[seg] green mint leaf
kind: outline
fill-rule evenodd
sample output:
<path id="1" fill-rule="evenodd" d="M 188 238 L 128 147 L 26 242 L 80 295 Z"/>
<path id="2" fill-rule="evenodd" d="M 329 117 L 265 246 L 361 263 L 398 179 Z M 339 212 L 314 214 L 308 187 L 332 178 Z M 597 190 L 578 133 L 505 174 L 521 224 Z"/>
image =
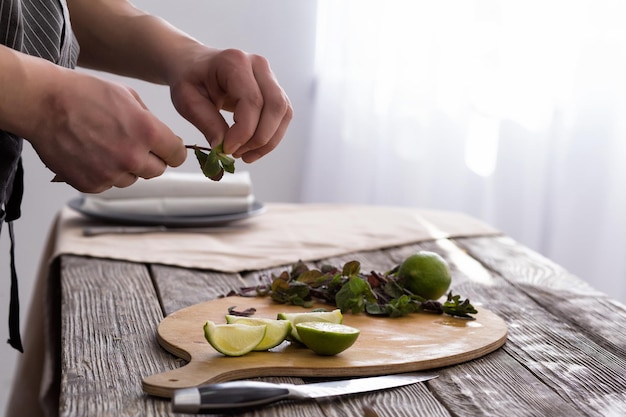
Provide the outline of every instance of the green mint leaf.
<path id="1" fill-rule="evenodd" d="M 389 313 L 385 305 L 381 305 L 376 302 L 366 302 L 365 305 L 365 310 L 369 315 L 382 316 L 387 316 L 390 314 Z"/>
<path id="2" fill-rule="evenodd" d="M 200 165 L 201 170 L 206 177 L 214 181 L 219 181 L 223 177 L 224 172 L 235 173 L 235 159 L 226 154 L 222 150 L 223 148 L 221 144 L 211 149 L 210 149 L 208 154 L 202 150 L 207 148 L 201 148 L 196 145 L 191 146 L 187 145 L 188 148 L 192 148 Z"/>
<path id="3" fill-rule="evenodd" d="M 327 277 L 321 271 L 317 270 L 310 270 L 304 272 L 298 276 L 297 280 L 315 287 L 319 286 L 320 281 Z"/>
<path id="4" fill-rule="evenodd" d="M 343 276 L 347 276 L 346 277 L 355 275 L 359 274 L 360 270 L 360 263 L 357 261 L 351 261 L 344 264 L 342 272 Z"/>
<path id="5" fill-rule="evenodd" d="M 476 314 L 477 310 L 472 306 L 469 299 L 461 300 L 459 295 L 453 295 L 451 291 L 447 294 L 447 299 L 443 305 L 443 312 L 449 315 L 462 318 L 469 319 L 474 319 L 470 314 Z"/>
<path id="6" fill-rule="evenodd" d="M 308 271 L 309 271 L 309 267 L 301 260 L 299 260 L 294 264 L 292 265 L 291 270 L 291 274 L 289 274 L 291 278 L 296 278 L 302 274 Z"/>
<path id="7" fill-rule="evenodd" d="M 383 290 L 385 294 L 393 298 L 397 298 L 405 294 L 404 289 L 403 287 L 398 284 L 396 280 L 390 280 L 383 286 Z"/>
<path id="8" fill-rule="evenodd" d="M 196 147 L 194 147 L 194 153 L 198 161 L 202 171 L 206 175 L 204 167 L 206 163 L 207 165 L 208 154 L 207 154 Z"/>
<path id="9" fill-rule="evenodd" d="M 220 165 L 216 154 L 213 150 L 208 154 L 195 147 L 194 152 L 199 163 L 202 171 L 204 175 L 208 178 L 215 180 L 219 177 L 220 178 L 216 180 L 222 179 L 220 175 L 223 175 L 223 170 Z"/>
<path id="10" fill-rule="evenodd" d="M 365 301 L 374 302 L 375 298 L 369 285 L 366 281 L 356 276 L 352 276 L 343 285 L 335 296 L 336 305 L 342 312 L 349 311 L 355 314 L 365 311 Z"/>
<path id="11" fill-rule="evenodd" d="M 405 294 L 401 296 L 390 301 L 387 305 L 387 310 L 390 317 L 399 317 L 407 315 L 414 312 L 418 311 L 419 307 L 419 302 L 417 302 L 409 296 Z"/>
<path id="12" fill-rule="evenodd" d="M 235 172 L 235 165 L 234 167 L 235 162 L 234 158 L 222 153 L 217 153 L 218 157 L 221 164 L 223 168 L 226 172 L 233 173 Z"/>
<path id="13" fill-rule="evenodd" d="M 276 302 L 283 304 L 290 304 L 304 306 L 310 306 L 312 302 L 310 295 L 310 288 L 304 283 L 291 279 L 288 272 L 285 271 L 273 279 L 271 286 L 271 290 L 270 297 Z"/>
<path id="14" fill-rule="evenodd" d="M 223 177 L 224 171 L 220 163 L 219 156 L 215 150 L 211 150 L 208 156 L 206 165 L 206 170 L 205 175 L 214 181 L 219 181 Z"/>

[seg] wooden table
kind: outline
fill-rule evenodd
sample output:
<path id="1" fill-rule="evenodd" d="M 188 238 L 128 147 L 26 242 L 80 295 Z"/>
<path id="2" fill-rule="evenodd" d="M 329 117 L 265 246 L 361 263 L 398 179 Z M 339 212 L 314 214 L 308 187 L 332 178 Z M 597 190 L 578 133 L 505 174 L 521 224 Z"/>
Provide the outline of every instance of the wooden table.
<path id="1" fill-rule="evenodd" d="M 394 416 L 626 416 L 626 307 L 593 289 L 554 263 L 505 236 L 495 236 L 433 241 L 383 250 L 350 254 L 325 261 L 334 264 L 356 259 L 361 262 L 364 270 L 384 270 L 420 248 L 441 253 L 450 262 L 455 290 L 501 316 L 508 323 L 508 340 L 502 348 L 479 359 L 437 370 L 439 377 L 431 381 L 377 393 L 344 397 L 330 401 L 282 403 L 244 415 L 251 416 Z M 182 366 L 182 361 L 160 348 L 155 338 L 155 329 L 164 316 L 188 306 L 214 298 L 245 285 L 255 283 L 259 275 L 286 268 L 238 274 L 229 274 L 65 255 L 60 258 L 61 328 L 61 353 L 60 416 L 172 416 L 169 401 L 144 395 L 141 386 L 141 378 Z M 270 381 L 301 383 L 299 378 L 266 378 Z M 375 413 L 365 411 L 363 406 L 371 406 Z"/>

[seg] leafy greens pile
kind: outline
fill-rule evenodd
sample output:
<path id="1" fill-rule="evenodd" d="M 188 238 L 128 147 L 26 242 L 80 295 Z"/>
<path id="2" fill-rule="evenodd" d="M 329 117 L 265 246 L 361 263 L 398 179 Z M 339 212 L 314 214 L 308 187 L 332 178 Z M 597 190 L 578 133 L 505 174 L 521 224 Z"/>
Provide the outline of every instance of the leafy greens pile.
<path id="1" fill-rule="evenodd" d="M 450 291 L 445 302 L 425 299 L 410 292 L 399 283 L 396 275 L 398 267 L 384 273 L 373 271 L 369 273 L 362 273 L 360 264 L 357 260 L 345 263 L 341 269 L 326 264 L 319 269 L 312 269 L 299 260 L 291 268 L 271 277 L 261 277 L 267 282 L 254 287 L 241 288 L 238 295 L 247 296 L 252 292 L 257 296 L 270 296 L 275 302 L 310 307 L 317 301 L 334 305 L 343 312 L 362 313 L 379 316 L 398 317 L 421 312 L 444 314 L 471 320 L 477 312 L 468 299 L 462 300 L 460 295 L 455 295 Z"/>

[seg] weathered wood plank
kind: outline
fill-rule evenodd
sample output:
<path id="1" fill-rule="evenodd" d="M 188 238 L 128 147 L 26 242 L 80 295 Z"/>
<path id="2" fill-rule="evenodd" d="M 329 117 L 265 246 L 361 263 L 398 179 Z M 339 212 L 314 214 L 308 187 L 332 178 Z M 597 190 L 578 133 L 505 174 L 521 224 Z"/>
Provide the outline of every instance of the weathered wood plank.
<path id="1" fill-rule="evenodd" d="M 408 386 L 371 393 L 342 397 L 320 402 L 324 410 L 324 417 L 341 417 L 348 416 L 361 417 L 366 416 L 363 407 L 367 406 L 380 417 L 447 417 L 451 415 L 446 408 L 433 396 L 428 387 L 431 381 Z"/>
<path id="2" fill-rule="evenodd" d="M 150 271 L 154 280 L 154 284 L 163 308 L 164 315 L 168 315 L 183 308 L 216 298 L 225 294 L 230 290 L 238 288 L 245 284 L 240 275 L 208 271 L 195 270 L 163 265 L 150 265 Z"/>
<path id="3" fill-rule="evenodd" d="M 505 275 L 510 282 L 522 284 L 531 284 L 545 288 L 559 289 L 570 291 L 578 291 L 585 294 L 599 296 L 603 294 L 595 289 L 586 282 L 572 274 L 562 267 L 529 248 L 522 245 L 507 237 L 494 237 L 490 238 L 468 238 L 456 239 L 456 243 L 470 253 L 471 256 L 477 259 L 488 268 L 496 268 L 501 275 Z"/>
<path id="4" fill-rule="evenodd" d="M 273 273 L 277 273 L 289 267 L 285 266 L 258 271 L 245 272 L 240 274 L 201 270 L 195 270 L 163 265 L 151 265 L 150 269 L 165 315 L 168 315 L 183 308 L 223 296 L 232 291 L 238 292 L 243 287 L 254 287 L 261 282 L 266 282 Z"/>
<path id="5" fill-rule="evenodd" d="M 489 268 L 495 268 L 507 279 L 516 284 L 520 290 L 533 298 L 535 302 L 556 316 L 573 324 L 583 333 L 600 345 L 621 357 L 626 357 L 626 306 L 605 294 L 589 288 L 588 284 L 581 281 L 551 261 L 538 255 L 526 256 L 528 249 L 504 239 L 493 240 L 489 243 L 482 239 L 459 240 L 459 243 L 477 257 Z M 542 276 L 541 283 L 536 285 L 537 279 L 533 277 L 532 269 Z M 526 269 L 516 265 L 516 259 L 525 259 Z M 550 279 L 551 271 L 555 276 Z M 568 282 L 574 283 L 571 287 Z"/>
<path id="6" fill-rule="evenodd" d="M 483 302 L 491 310 L 498 313 L 506 320 L 509 327 L 509 337 L 504 350 L 534 374 L 536 378 L 585 415 L 598 416 L 607 415 L 626 415 L 626 357 L 609 342 L 599 344 L 570 319 L 570 315 L 542 295 L 548 289 L 557 294 L 567 287 L 566 282 L 571 276 L 543 257 L 530 254 L 528 249 L 501 239 L 493 239 L 490 245 L 483 239 L 463 239 L 464 247 L 471 249 L 475 242 L 481 250 L 468 250 L 473 257 L 490 269 L 494 280 L 483 285 L 468 281 L 460 287 L 462 293 L 477 301 Z M 626 320 L 609 315 L 600 319 L 596 317 L 589 320 L 617 320 L 617 326 L 626 327 Z M 573 281 L 577 291 L 582 291 L 586 284 Z M 460 270 L 456 270 L 457 275 L 464 273 Z M 531 401 L 534 396 L 526 395 Z M 613 348 L 607 351 L 606 345 Z"/>
<path id="7" fill-rule="evenodd" d="M 570 323 L 577 328 L 579 332 L 607 350 L 620 357 L 626 358 L 626 306 L 606 296 L 591 296 L 574 292 L 547 289 L 534 286 L 526 288 L 521 287 L 532 299 L 554 315 Z"/>
<path id="8" fill-rule="evenodd" d="M 585 415 L 572 404 L 563 400 L 555 391 L 547 387 L 532 373 L 511 356 L 508 346 L 481 358 L 459 365 L 439 370 L 439 377 L 431 382 L 432 390 L 440 401 L 448 407 L 454 415 L 465 416 L 501 416 L 572 417 Z"/>
<path id="9" fill-rule="evenodd" d="M 90 259 L 72 256 L 63 256 L 61 261 L 62 321 L 62 387 L 60 399 L 60 415 L 81 417 L 88 416 L 163 416 L 170 415 L 168 402 L 146 398 L 142 391 L 140 382 L 143 376 L 161 371 L 165 368 L 175 369 L 177 361 L 158 347 L 155 338 L 155 325 L 163 318 L 151 280 L 145 267 L 137 264 Z"/>

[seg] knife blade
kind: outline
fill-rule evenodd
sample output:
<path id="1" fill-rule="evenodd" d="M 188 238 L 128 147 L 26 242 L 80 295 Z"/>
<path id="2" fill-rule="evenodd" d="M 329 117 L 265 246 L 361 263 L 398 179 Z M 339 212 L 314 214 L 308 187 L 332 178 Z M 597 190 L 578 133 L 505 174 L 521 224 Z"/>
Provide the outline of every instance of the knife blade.
<path id="1" fill-rule="evenodd" d="M 172 398 L 172 411 L 177 413 L 206 414 L 232 413 L 284 400 L 297 400 L 323 398 L 351 394 L 369 392 L 408 385 L 436 378 L 437 374 L 429 373 L 406 373 L 400 374 L 351 379 L 298 385 L 270 383 L 257 381 L 234 381 L 181 389 L 175 391 Z"/>
<path id="2" fill-rule="evenodd" d="M 161 233 L 165 233 L 169 232 L 174 233 L 198 233 L 200 234 L 229 232 L 246 229 L 246 226 L 240 225 L 219 226 L 199 227 L 168 227 L 160 225 L 154 226 L 90 226 L 83 228 L 83 237 L 90 237 L 108 234 L 138 234 Z"/>

